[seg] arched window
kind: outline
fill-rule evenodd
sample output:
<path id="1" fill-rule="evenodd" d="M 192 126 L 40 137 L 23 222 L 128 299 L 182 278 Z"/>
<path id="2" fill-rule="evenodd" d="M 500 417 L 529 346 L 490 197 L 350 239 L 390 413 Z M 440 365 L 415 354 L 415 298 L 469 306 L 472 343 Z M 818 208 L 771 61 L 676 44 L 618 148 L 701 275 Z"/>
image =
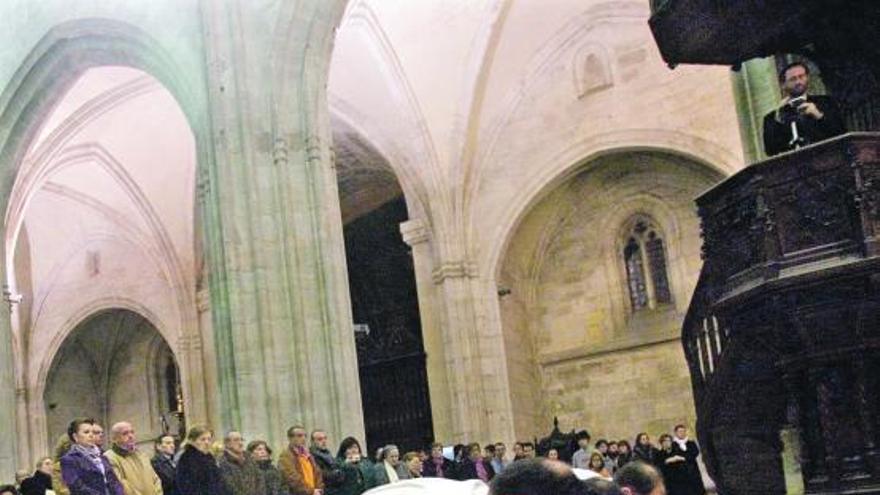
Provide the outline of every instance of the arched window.
<path id="1" fill-rule="evenodd" d="M 623 250 L 623 254 L 631 307 L 633 311 L 656 308 L 661 305 L 672 303 L 671 291 L 669 286 L 666 262 L 666 253 L 662 237 L 659 230 L 651 221 L 645 218 L 638 218 L 630 222 L 632 226 L 627 232 Z"/>

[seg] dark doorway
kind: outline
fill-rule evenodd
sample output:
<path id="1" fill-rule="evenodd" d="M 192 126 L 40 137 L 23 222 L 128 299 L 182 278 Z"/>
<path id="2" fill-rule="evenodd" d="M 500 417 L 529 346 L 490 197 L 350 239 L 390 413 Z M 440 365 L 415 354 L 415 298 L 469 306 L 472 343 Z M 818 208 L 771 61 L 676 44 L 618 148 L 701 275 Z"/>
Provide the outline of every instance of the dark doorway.
<path id="1" fill-rule="evenodd" d="M 408 218 L 404 196 L 397 197 L 347 223 L 344 230 L 352 306 L 359 363 L 359 371 L 365 422 L 367 450 L 372 453 L 389 442 L 398 445 L 402 451 L 425 447 L 434 439 L 424 351 L 412 258 L 408 247 L 402 240 L 398 226 Z"/>

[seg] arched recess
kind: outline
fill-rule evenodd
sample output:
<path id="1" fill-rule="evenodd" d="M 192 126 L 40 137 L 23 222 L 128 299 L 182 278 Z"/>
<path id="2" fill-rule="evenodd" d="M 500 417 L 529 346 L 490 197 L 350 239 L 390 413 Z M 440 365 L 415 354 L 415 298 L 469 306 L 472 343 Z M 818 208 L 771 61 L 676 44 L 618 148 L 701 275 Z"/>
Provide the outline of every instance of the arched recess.
<path id="1" fill-rule="evenodd" d="M 680 325 L 701 266 L 699 225 L 692 199 L 723 177 L 716 170 L 696 161 L 666 150 L 619 150 L 580 163 L 569 174 L 549 183 L 538 199 L 522 215 L 502 255 L 495 278 L 498 291 L 498 316 L 504 337 L 509 386 L 514 404 L 514 423 L 518 437 L 534 436 L 556 415 L 563 423 L 586 426 L 595 437 L 627 437 L 636 431 L 665 431 L 674 421 L 687 422 L 693 418 L 688 375 L 678 340 Z M 670 302 L 635 311 L 629 302 L 625 253 L 628 232 L 638 218 L 649 218 L 663 240 L 665 268 L 671 295 Z"/>
<path id="2" fill-rule="evenodd" d="M 372 145 L 348 127 L 336 127 L 334 131 L 337 177 L 345 242 L 349 284 L 358 360 L 367 448 L 371 451 L 389 443 L 396 443 L 403 449 L 412 449 L 427 445 L 434 437 L 427 362 L 412 253 L 401 236 L 400 225 L 409 218 L 408 205 L 402 188 L 388 162 Z"/>
<path id="3" fill-rule="evenodd" d="M 46 408 L 47 426 L 50 451 L 59 436 L 65 433 L 67 424 L 74 417 L 93 417 L 108 429 L 114 423 L 120 421 L 131 422 L 137 431 L 140 443 L 147 443 L 161 433 L 168 432 L 171 425 L 179 426 L 177 395 L 179 384 L 176 360 L 168 343 L 150 321 L 141 315 L 126 309 L 114 308 L 93 313 L 78 323 L 65 339 L 52 358 L 42 398 Z"/>
<path id="4" fill-rule="evenodd" d="M 204 76 L 198 71 L 187 73 L 180 68 L 151 37 L 134 26 L 110 19 L 81 19 L 56 25 L 37 43 L 16 72 L 0 98 L 0 201 L 7 213 L 7 228 L 21 224 L 19 216 L 26 214 L 26 208 L 10 208 L 10 201 L 21 166 L 48 118 L 85 72 L 98 67 L 121 66 L 140 70 L 158 80 L 170 94 L 183 114 L 194 139 L 195 161 L 203 177 L 211 154 L 205 122 L 207 108 L 204 91 L 196 83 Z M 18 437 L 0 455 L 0 465 L 5 468 L 15 463 L 16 451 L 19 466 L 29 464 L 34 453 L 43 451 L 44 442 L 34 440 L 45 438 L 46 432 L 29 431 L 29 398 L 34 399 L 32 390 L 26 390 L 35 379 L 28 372 L 35 365 L 26 361 L 26 352 L 16 352 L 13 360 L 7 350 L 11 340 L 18 349 L 29 349 L 28 336 L 15 312 L 20 310 L 11 304 L 12 318 L 0 317 L 0 355 L 7 366 L 0 374 L 16 382 L 17 396 L 1 397 L 17 404 L 0 415 L 0 432 L 18 432 Z M 180 319 L 171 323 L 174 337 L 168 344 L 180 350 L 182 383 L 188 402 L 187 407 L 193 418 L 207 418 L 208 406 L 203 380 L 203 361 L 194 292 L 175 284 L 179 290 Z M 19 276 L 9 263 L 4 263 L 2 276 L 7 293 L 15 300 Z M 15 229 L 5 232 L 0 260 L 13 260 Z M 23 197 L 28 197 L 31 191 L 24 191 Z"/>

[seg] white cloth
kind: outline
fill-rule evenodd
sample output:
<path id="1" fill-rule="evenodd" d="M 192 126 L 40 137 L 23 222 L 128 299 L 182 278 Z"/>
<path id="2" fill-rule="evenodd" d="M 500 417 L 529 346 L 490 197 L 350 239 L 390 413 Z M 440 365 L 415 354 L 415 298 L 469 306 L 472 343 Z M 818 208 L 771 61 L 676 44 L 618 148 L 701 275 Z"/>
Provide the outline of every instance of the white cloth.
<path id="1" fill-rule="evenodd" d="M 686 436 L 684 439 L 680 439 L 677 437 L 673 437 L 673 441 L 679 446 L 682 451 L 687 451 L 687 445 L 688 439 Z"/>
<path id="2" fill-rule="evenodd" d="M 578 479 L 584 481 L 592 478 L 596 478 L 611 479 L 609 478 L 604 478 L 594 471 L 586 469 L 574 468 L 572 470 Z"/>
<path id="3" fill-rule="evenodd" d="M 387 462 L 383 462 L 384 467 L 389 481 L 389 483 L 396 483 L 400 481 L 399 477 L 396 470 L 394 466 L 391 465 Z"/>
<path id="4" fill-rule="evenodd" d="M 488 495 L 489 489 L 487 484 L 479 480 L 457 481 L 440 478 L 421 478 L 417 479 L 403 480 L 397 483 L 383 485 L 367 491 L 362 495 Z"/>

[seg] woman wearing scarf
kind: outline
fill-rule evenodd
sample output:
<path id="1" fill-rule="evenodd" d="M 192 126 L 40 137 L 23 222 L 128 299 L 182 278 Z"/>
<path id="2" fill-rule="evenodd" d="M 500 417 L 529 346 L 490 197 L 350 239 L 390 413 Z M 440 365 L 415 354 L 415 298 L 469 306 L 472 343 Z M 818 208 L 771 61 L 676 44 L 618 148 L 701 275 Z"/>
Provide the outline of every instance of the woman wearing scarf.
<path id="1" fill-rule="evenodd" d="M 279 467 L 287 490 L 293 495 L 323 495 L 324 485 L 322 475 L 306 445 L 306 431 L 304 427 L 298 425 L 290 428 L 287 433 L 290 446 L 279 455 Z"/>
<path id="2" fill-rule="evenodd" d="M 70 450 L 60 460 L 63 481 L 67 486 L 71 495 L 124 495 L 123 488 L 113 471 L 108 461 L 94 444 L 94 437 L 92 427 L 95 423 L 93 419 L 80 418 L 72 421 L 68 428 L 68 435 L 72 443 Z"/>
<path id="3" fill-rule="evenodd" d="M 397 445 L 386 445 L 381 451 L 379 461 L 374 468 L 374 477 L 376 486 L 399 482 L 402 479 L 406 479 L 405 468 L 400 462 L 400 454 Z"/>
<path id="4" fill-rule="evenodd" d="M 337 463 L 341 468 L 343 475 L 342 483 L 332 495 L 359 495 L 374 486 L 375 482 L 373 478 L 373 466 L 367 458 L 362 455 L 362 450 L 359 442 L 354 437 L 347 437 L 341 443 L 337 455 Z M 331 495 L 329 490 L 327 495 Z"/>
<path id="5" fill-rule="evenodd" d="M 205 426 L 194 426 L 188 431 L 186 444 L 178 461 L 175 476 L 175 484 L 178 495 L 231 495 L 228 487 L 224 481 L 214 456 L 211 452 L 213 440 L 213 432 Z"/>

